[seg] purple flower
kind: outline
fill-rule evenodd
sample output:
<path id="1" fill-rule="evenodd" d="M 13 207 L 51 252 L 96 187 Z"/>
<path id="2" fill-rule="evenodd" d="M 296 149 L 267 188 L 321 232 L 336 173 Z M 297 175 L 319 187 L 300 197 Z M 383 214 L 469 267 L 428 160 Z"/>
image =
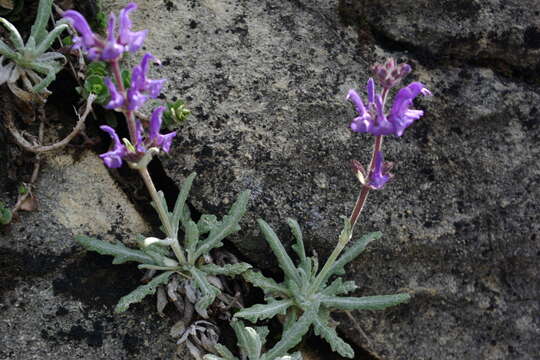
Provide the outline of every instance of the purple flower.
<path id="1" fill-rule="evenodd" d="M 351 89 L 346 98 L 353 103 L 359 116 L 352 120 L 350 127 L 355 132 L 369 133 L 376 135 L 388 135 L 394 133 L 394 129 L 392 125 L 388 120 L 384 113 L 384 108 L 382 98 L 380 95 L 375 93 L 375 85 L 373 79 L 371 78 L 367 82 L 368 102 L 367 109 L 364 105 L 359 95 L 355 91 Z"/>
<path id="2" fill-rule="evenodd" d="M 150 60 L 157 60 L 151 53 L 146 53 L 143 57 L 140 64 L 132 70 L 131 85 L 127 92 L 127 106 L 128 110 L 134 110 L 140 107 L 150 98 L 156 98 L 160 93 L 162 87 L 166 79 L 152 80 L 147 78 L 146 75 L 148 71 Z"/>
<path id="3" fill-rule="evenodd" d="M 166 108 L 162 106 L 155 109 L 152 114 L 150 123 L 149 134 L 149 140 L 153 146 L 159 147 L 165 152 L 169 152 L 172 142 L 173 138 L 176 136 L 176 132 L 172 132 L 167 134 L 160 134 L 159 132 L 161 127 L 163 111 L 164 112 Z"/>
<path id="4" fill-rule="evenodd" d="M 125 51 L 134 52 L 138 50 L 142 45 L 147 34 L 147 30 L 132 32 L 131 27 L 132 24 L 129 18 L 129 13 L 137 8 L 136 3 L 129 3 L 120 13 L 118 31 L 117 30 L 115 14 L 111 13 L 108 18 L 107 35 L 106 40 L 93 33 L 87 21 L 79 12 L 72 10 L 65 11 L 63 17 L 69 19 L 75 28 L 81 35 L 81 37 L 74 37 L 75 48 L 81 48 L 86 51 L 90 60 L 117 61 Z"/>
<path id="5" fill-rule="evenodd" d="M 382 152 L 378 151 L 375 155 L 374 167 L 369 176 L 368 185 L 373 189 L 377 190 L 382 189 L 387 182 L 391 179 L 393 175 L 389 173 L 390 169 L 391 169 L 392 165 L 391 163 L 385 163 Z"/>
<path id="6" fill-rule="evenodd" d="M 125 147 L 121 142 L 119 138 L 114 129 L 105 125 L 100 127 L 100 128 L 108 133 L 114 142 L 113 149 L 110 151 L 100 155 L 99 156 L 109 168 L 118 168 L 122 166 L 123 159 L 128 153 Z"/>
<path id="7" fill-rule="evenodd" d="M 419 82 L 413 82 L 399 91 L 395 97 L 393 105 L 389 115 L 389 121 L 393 124 L 395 136 L 402 136 L 405 129 L 422 116 L 424 112 L 421 110 L 417 110 L 409 109 L 413 102 L 413 101 L 420 93 L 426 96 L 433 94 Z"/>
<path id="8" fill-rule="evenodd" d="M 124 104 L 125 100 L 123 95 L 119 92 L 118 91 L 115 85 L 111 79 L 109 78 L 105 78 L 104 80 L 105 84 L 108 88 L 111 99 L 107 105 L 105 105 L 105 108 L 109 109 L 113 109 L 121 107 Z"/>

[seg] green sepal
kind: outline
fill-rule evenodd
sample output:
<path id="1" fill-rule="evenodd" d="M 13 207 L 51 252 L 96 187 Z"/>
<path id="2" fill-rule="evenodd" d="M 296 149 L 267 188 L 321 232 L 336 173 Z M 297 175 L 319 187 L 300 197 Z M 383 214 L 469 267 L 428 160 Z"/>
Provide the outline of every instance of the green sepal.
<path id="1" fill-rule="evenodd" d="M 230 235 L 240 230 L 238 223 L 246 211 L 247 209 L 247 204 L 249 200 L 250 193 L 249 191 L 245 191 L 240 194 L 238 198 L 231 208 L 229 212 L 220 223 L 213 227 L 208 236 L 200 245 L 196 251 L 194 258 L 197 259 L 198 257 L 207 253 L 214 248 L 221 246 L 222 244 L 221 240 Z"/>
<path id="2" fill-rule="evenodd" d="M 298 285 L 301 285 L 301 282 L 295 266 L 276 234 L 270 226 L 263 219 L 258 219 L 257 221 L 262 232 L 267 242 L 271 248 L 278 261 L 280 267 L 284 273 L 286 278 L 294 280 Z"/>
<path id="3" fill-rule="evenodd" d="M 271 301 L 266 304 L 257 304 L 252 306 L 248 308 L 243 309 L 234 314 L 234 317 L 244 318 L 254 323 L 260 320 L 268 319 L 272 318 L 278 314 L 285 315 L 287 310 L 294 302 L 290 299 L 283 300 L 277 300 Z"/>
<path id="4" fill-rule="evenodd" d="M 131 261 L 143 264 L 160 265 L 155 261 L 153 257 L 140 250 L 132 249 L 119 242 L 114 244 L 108 242 L 82 235 L 75 236 L 75 240 L 88 250 L 97 252 L 102 255 L 107 255 L 114 256 L 113 264 L 120 264 Z"/>
<path id="5" fill-rule="evenodd" d="M 127 310 L 131 304 L 139 302 L 146 296 L 155 294 L 158 286 L 162 284 L 167 283 L 169 278 L 175 271 L 166 271 L 152 279 L 149 283 L 140 286 L 136 289 L 127 295 L 122 297 L 116 306 L 114 312 L 119 313 L 123 312 Z"/>
<path id="6" fill-rule="evenodd" d="M 242 262 L 240 263 L 231 264 L 227 264 L 220 266 L 213 264 L 206 264 L 197 267 L 204 272 L 211 275 L 220 275 L 235 276 L 240 275 L 248 270 L 253 267 L 247 263 Z"/>
<path id="7" fill-rule="evenodd" d="M 405 293 L 399 293 L 401 294 L 387 295 L 383 295 L 360 297 L 334 297 L 326 296 L 321 298 L 321 301 L 326 307 L 343 310 L 380 310 L 403 303 L 408 302 L 411 298 L 409 294 Z"/>
<path id="8" fill-rule="evenodd" d="M 242 274 L 243 278 L 248 282 L 257 287 L 261 288 L 265 294 L 279 295 L 292 296 L 288 288 L 283 285 L 278 283 L 271 278 L 266 277 L 260 273 L 252 270 L 249 270 Z"/>
<path id="9" fill-rule="evenodd" d="M 335 328 L 328 326 L 326 321 L 323 321 L 320 317 L 316 317 L 313 324 L 314 326 L 314 333 L 324 339 L 331 347 L 333 351 L 339 354 L 344 357 L 350 358 L 354 358 L 354 352 L 351 346 L 338 336 Z"/>

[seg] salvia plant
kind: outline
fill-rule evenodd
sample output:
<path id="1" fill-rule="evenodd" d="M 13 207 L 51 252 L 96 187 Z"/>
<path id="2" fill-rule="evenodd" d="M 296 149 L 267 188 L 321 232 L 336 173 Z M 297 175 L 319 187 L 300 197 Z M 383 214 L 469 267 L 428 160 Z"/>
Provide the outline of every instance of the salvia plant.
<path id="1" fill-rule="evenodd" d="M 0 22 L 9 33 L 10 46 L 0 39 L 0 84 L 6 83 L 11 91 L 18 97 L 27 102 L 31 102 L 34 100 L 43 101 L 49 93 L 46 89 L 55 78 L 57 73 L 62 69 L 66 61 L 65 56 L 57 52 L 48 52 L 52 44 L 57 38 L 69 26 L 60 23 L 49 32 L 45 29 L 51 17 L 53 0 L 40 0 L 36 18 L 26 43 L 14 25 L 4 18 L 0 18 Z M 22 88 L 17 84 L 21 82 Z"/>
<path id="2" fill-rule="evenodd" d="M 393 176 L 390 172 L 392 164 L 384 161 L 382 146 L 384 136 L 402 136 L 406 128 L 423 115 L 421 110 L 412 109 L 413 100 L 420 94 L 432 95 L 421 82 L 414 82 L 396 92 L 391 109 L 385 110 L 390 90 L 412 71 L 408 64 L 398 64 L 392 59 L 374 66 L 375 77 L 368 80 L 366 105 L 355 90 L 350 90 L 347 97 L 353 104 L 358 115 L 350 124 L 351 131 L 374 135 L 373 153 L 368 168 L 353 160 L 353 169 L 362 187 L 350 217 L 346 218 L 335 248 L 320 269 L 316 257 L 307 256 L 300 227 L 294 219 L 287 220 L 295 240 L 293 247 L 297 260 L 293 261 L 272 228 L 261 218 L 258 223 L 262 233 L 273 252 L 284 275 L 282 283 L 264 276 L 249 265 L 235 260 L 228 262 L 218 259 L 215 250 L 223 245 L 223 240 L 240 229 L 239 222 L 247 207 L 249 192 L 243 192 L 225 217 L 219 221 L 215 215 L 203 214 L 197 222 L 193 219 L 186 201 L 195 175 L 190 175 L 183 184 L 173 209 L 169 209 L 163 193 L 157 191 L 147 167 L 154 156 L 169 152 L 177 132 L 161 133 L 161 127 L 173 128 L 190 114 L 182 101 L 155 108 L 149 117 L 141 116 L 140 110 L 147 101 L 159 97 L 165 79 L 148 79 L 149 65 L 159 61 L 150 53 L 144 54 L 140 62 L 124 76 L 120 64 L 125 53 L 139 51 L 148 31 L 132 31 L 129 13 L 137 8 L 131 2 L 116 16 L 112 13 L 108 19 L 105 37 L 94 33 L 85 18 L 77 11 L 67 10 L 63 15 L 80 34 L 73 38 L 74 48 L 83 51 L 91 61 L 95 62 L 82 90 L 100 97 L 105 107 L 123 113 L 128 128 L 128 137 L 121 140 L 115 129 L 106 125 L 100 127 L 113 139 L 111 149 L 100 156 L 108 168 L 119 168 L 125 163 L 140 174 L 152 198 L 152 204 L 161 221 L 163 237 L 142 237 L 137 241 L 138 249 L 128 247 L 120 243 L 114 244 L 81 235 L 76 239 L 86 248 L 101 254 L 114 256 L 114 263 L 137 262 L 140 268 L 147 270 L 146 283 L 120 300 L 115 310 L 120 313 L 149 294 L 158 293 L 158 312 L 171 300 L 179 310 L 188 313 L 194 310 L 203 318 L 209 318 L 208 309 L 214 301 L 223 301 L 224 277 L 242 276 L 246 281 L 263 290 L 266 302 L 236 311 L 231 324 L 237 336 L 240 354 L 236 357 L 229 349 L 217 343 L 218 329 L 209 321 L 199 320 L 189 325 L 181 321 L 171 329 L 179 338 L 179 343 L 185 343 L 194 357 L 199 360 L 204 351 L 204 360 L 297 360 L 302 358 L 298 352 L 288 355 L 310 329 L 330 344 L 331 348 L 342 356 L 352 358 L 354 351 L 338 334 L 332 312 L 338 311 L 382 309 L 408 301 L 411 295 L 405 293 L 357 297 L 349 294 L 357 289 L 355 282 L 345 280 L 345 266 L 359 255 L 369 243 L 381 237 L 381 232 L 372 232 L 352 242 L 354 229 L 371 190 L 381 190 Z M 246 327 L 240 319 L 256 322 L 275 317 L 282 321 L 282 336 L 272 347 L 266 346 L 267 327 Z M 376 81 L 382 87 L 379 93 L 376 88 Z"/>
<path id="3" fill-rule="evenodd" d="M 281 356 L 274 356 L 275 351 L 272 349 L 268 352 L 264 353 L 264 348 L 269 331 L 267 327 L 260 326 L 255 328 L 247 327 L 240 320 L 233 320 L 231 324 L 238 340 L 238 344 L 241 354 L 240 359 L 245 360 L 302 360 L 302 355 L 298 352 L 291 355 L 286 354 Z M 228 348 L 220 344 L 214 345 L 214 350 L 218 355 L 208 354 L 204 356 L 203 360 L 239 360 Z M 291 335 L 297 338 L 298 334 L 291 334 L 290 329 L 289 332 L 285 331 L 283 337 Z M 280 346 L 279 342 L 276 346 Z"/>

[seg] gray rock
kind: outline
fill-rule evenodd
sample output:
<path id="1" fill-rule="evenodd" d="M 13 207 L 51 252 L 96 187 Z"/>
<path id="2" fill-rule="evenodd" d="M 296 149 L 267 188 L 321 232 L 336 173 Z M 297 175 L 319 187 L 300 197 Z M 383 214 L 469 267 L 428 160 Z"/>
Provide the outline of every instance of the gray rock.
<path id="1" fill-rule="evenodd" d="M 167 335 L 173 320 L 158 318 L 153 299 L 121 315 L 113 315 L 113 307 L 120 298 L 138 286 L 141 274 L 134 265 L 121 266 L 111 265 L 112 258 L 84 252 L 73 240 L 74 235 L 85 233 L 112 240 L 131 242 L 134 234 L 150 231 L 147 225 L 112 179 L 98 157 L 93 153 L 48 155 L 34 192 L 40 203 L 39 209 L 30 213 L 21 213 L 18 221 L 2 229 L 0 235 L 0 359 L 148 359 L 171 359 L 175 348 L 174 341 Z"/>
<path id="2" fill-rule="evenodd" d="M 191 200 L 200 212 L 224 213 L 241 189 L 252 190 L 251 212 L 242 233 L 234 242 L 244 255 L 262 267 L 272 266 L 273 260 L 253 223 L 258 216 L 270 222 L 287 244 L 291 240 L 283 220 L 289 216 L 300 220 L 311 249 L 325 257 L 334 245 L 341 226 L 339 215 L 348 215 L 353 207 L 358 186 L 348 164 L 355 158 L 367 163 L 372 139 L 365 135 L 353 134 L 346 128 L 354 113 L 344 98 L 349 87 L 364 88 L 372 61 L 391 54 L 408 60 L 416 69 L 410 80 L 422 80 L 435 94 L 434 98 L 416 102 L 427 114 L 399 139 L 389 138 L 385 143 L 386 158 L 397 163 L 395 180 L 384 190 L 371 195 L 357 233 L 380 229 L 387 235 L 353 263 L 348 273 L 361 287 L 357 295 L 385 294 L 407 289 L 417 295 L 409 304 L 382 312 L 355 313 L 357 324 L 365 330 L 369 339 L 362 337 L 346 317 L 341 328 L 350 340 L 388 359 L 432 358 L 455 359 L 533 359 L 539 351 L 538 265 L 538 173 L 538 87 L 503 75 L 495 62 L 477 66 L 464 63 L 484 51 L 486 59 L 501 59 L 515 66 L 533 66 L 536 49 L 521 48 L 526 28 L 537 26 L 531 18 L 521 18 L 522 38 L 505 43 L 487 40 L 477 52 L 468 53 L 464 44 L 448 49 L 440 39 L 455 41 L 455 32 L 476 34 L 486 27 L 485 17 L 462 17 L 460 23 L 450 21 L 466 9 L 455 4 L 455 13 L 434 16 L 422 11 L 398 13 L 399 3 L 388 4 L 387 17 L 369 18 L 373 33 L 347 2 L 317 1 L 220 2 L 207 0 L 199 2 L 172 2 L 170 7 L 142 2 L 139 20 L 152 34 L 147 47 L 165 62 L 157 72 L 170 79 L 167 97 L 187 98 L 195 116 L 180 132 L 170 157 L 162 159 L 168 174 L 179 183 L 192 171 L 200 173 Z M 386 41 L 378 42 L 376 32 L 407 37 L 399 53 Z M 411 22 L 436 30 L 429 36 L 418 36 L 398 26 Z M 517 21 L 518 15 L 503 11 L 497 35 Z M 449 59 L 435 59 L 419 48 L 443 52 Z M 494 11 L 492 2 L 480 6 L 478 13 L 484 16 Z M 365 2 L 368 13 L 378 11 L 383 2 Z"/>
<path id="3" fill-rule="evenodd" d="M 497 66 L 508 69 L 507 67 L 531 70 L 540 68 L 540 2 L 533 0 L 482 0 L 401 1 L 381 0 L 370 0 L 366 1 L 351 1 L 361 15 L 372 27 L 374 34 L 389 45 L 419 51 L 432 58 L 461 59 L 490 66 Z"/>

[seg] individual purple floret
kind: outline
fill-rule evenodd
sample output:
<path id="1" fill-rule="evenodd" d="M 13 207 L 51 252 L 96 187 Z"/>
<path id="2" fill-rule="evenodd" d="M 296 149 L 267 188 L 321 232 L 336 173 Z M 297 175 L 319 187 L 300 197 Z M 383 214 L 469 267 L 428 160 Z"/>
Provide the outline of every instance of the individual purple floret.
<path id="1" fill-rule="evenodd" d="M 368 184 L 370 188 L 375 190 L 382 189 L 387 182 L 394 176 L 388 172 L 392 167 L 392 163 L 385 163 L 382 152 L 378 151 L 375 155 L 374 164 L 373 170 L 370 173 L 369 177 Z"/>
<path id="2" fill-rule="evenodd" d="M 100 127 L 100 128 L 108 133 L 112 139 L 114 143 L 113 149 L 110 151 L 100 155 L 99 156 L 109 168 L 118 168 L 122 166 L 123 159 L 128 153 L 125 147 L 121 142 L 119 138 L 114 129 L 105 125 Z"/>
<path id="3" fill-rule="evenodd" d="M 417 94 L 432 95 L 421 82 L 414 82 L 399 91 L 389 114 L 385 115 L 383 100 L 381 95 L 375 93 L 375 87 L 373 79 L 369 78 L 367 87 L 368 97 L 368 105 L 366 109 L 360 97 L 355 91 L 351 89 L 346 98 L 353 103 L 359 116 L 353 119 L 350 126 L 354 132 L 369 133 L 377 136 L 382 135 L 391 135 L 402 136 L 404 130 L 423 115 L 423 111 L 410 109 L 409 108 Z"/>
<path id="4" fill-rule="evenodd" d="M 173 138 L 176 136 L 176 132 L 172 132 L 167 134 L 160 134 L 159 132 L 161 127 L 163 111 L 164 112 L 166 108 L 162 106 L 157 108 L 153 111 L 150 123 L 149 134 L 149 140 L 153 146 L 159 147 L 161 149 L 165 152 L 169 152 L 172 142 Z"/>
<path id="5" fill-rule="evenodd" d="M 424 112 L 421 110 L 408 109 L 412 104 L 414 99 L 421 93 L 425 96 L 432 96 L 431 92 L 420 82 L 414 82 L 403 88 L 397 93 L 394 99 L 394 102 L 389 115 L 389 121 L 393 124 L 395 131 L 395 135 L 402 136 L 405 129 L 422 116 Z"/>
<path id="6" fill-rule="evenodd" d="M 155 58 L 152 54 L 148 53 L 144 55 L 144 56 L 140 64 L 133 69 L 131 79 L 131 85 L 127 92 L 126 98 L 118 91 L 116 85 L 109 79 L 105 80 L 111 96 L 111 101 L 104 107 L 111 109 L 115 109 L 124 106 L 131 111 L 138 109 L 150 98 L 157 98 L 166 79 L 152 80 L 147 78 L 146 74 L 148 70 L 150 60 L 155 60 Z"/>
<path id="7" fill-rule="evenodd" d="M 129 18 L 129 13 L 137 8 L 136 3 L 129 3 L 120 13 L 118 19 L 119 25 L 117 30 L 115 14 L 111 13 L 108 18 L 107 35 L 105 40 L 92 31 L 88 23 L 82 14 L 74 10 L 68 10 L 64 12 L 63 17 L 69 19 L 74 27 L 82 35 L 73 39 L 75 48 L 80 48 L 87 52 L 88 58 L 93 61 L 99 60 L 112 62 L 118 60 L 125 51 L 134 52 L 141 48 L 148 31 L 144 30 L 136 32 L 131 31 L 131 22 Z"/>
<path id="8" fill-rule="evenodd" d="M 353 103 L 359 116 L 352 120 L 350 127 L 355 132 L 369 133 L 376 135 L 389 135 L 394 133 L 394 128 L 385 115 L 384 112 L 382 99 L 380 95 L 375 93 L 375 87 L 374 80 L 370 78 L 367 85 L 368 99 L 367 109 L 364 105 L 359 95 L 355 91 L 351 89 L 346 98 Z"/>

